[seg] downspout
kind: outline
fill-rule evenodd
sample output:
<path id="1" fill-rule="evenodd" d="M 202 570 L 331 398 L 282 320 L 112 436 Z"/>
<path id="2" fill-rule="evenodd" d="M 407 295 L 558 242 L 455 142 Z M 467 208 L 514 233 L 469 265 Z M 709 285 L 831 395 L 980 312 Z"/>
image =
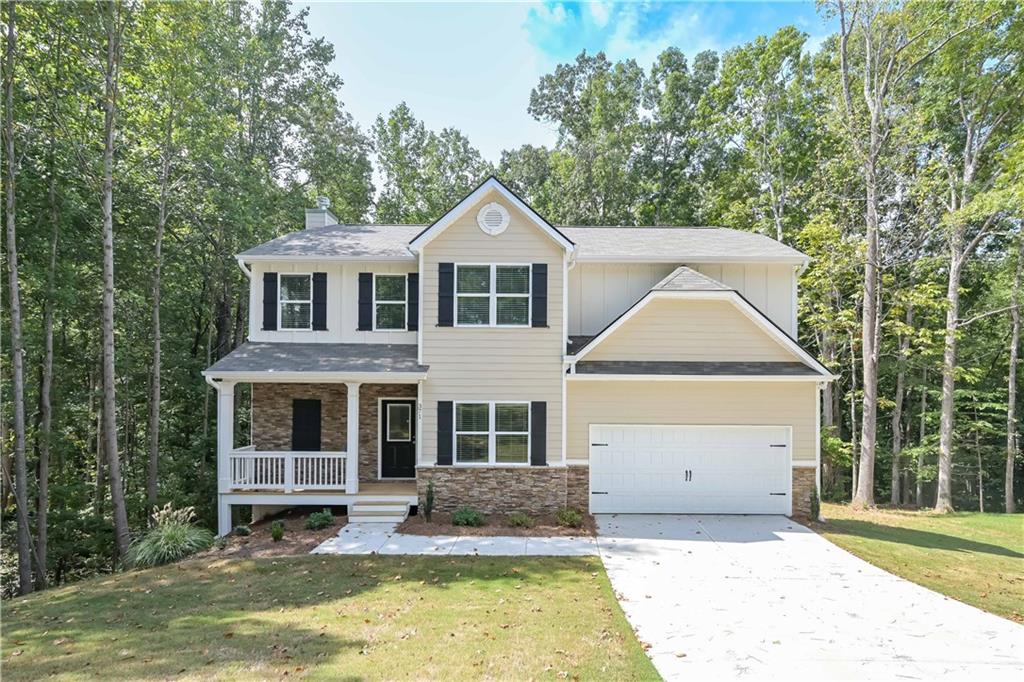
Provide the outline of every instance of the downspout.
<path id="1" fill-rule="evenodd" d="M 252 278 L 252 271 L 246 267 L 244 261 L 240 257 L 235 259 L 239 267 L 245 275 L 251 282 Z"/>

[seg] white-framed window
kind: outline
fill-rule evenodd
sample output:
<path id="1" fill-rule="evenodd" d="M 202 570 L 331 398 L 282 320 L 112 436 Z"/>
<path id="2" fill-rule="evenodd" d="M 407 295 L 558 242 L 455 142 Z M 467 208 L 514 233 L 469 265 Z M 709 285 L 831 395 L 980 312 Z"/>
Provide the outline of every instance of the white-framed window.
<path id="1" fill-rule="evenodd" d="M 455 402 L 454 409 L 454 463 L 464 465 L 528 465 L 530 461 L 530 403 L 513 401 Z"/>
<path id="2" fill-rule="evenodd" d="M 483 326 L 526 327 L 530 326 L 531 304 L 531 265 L 524 264 L 456 264 L 456 307 L 455 326 Z"/>
<path id="3" fill-rule="evenodd" d="M 375 274 L 373 283 L 374 303 L 374 331 L 406 331 L 407 319 L 407 278 L 405 274 Z"/>
<path id="4" fill-rule="evenodd" d="M 312 330 L 312 274 L 289 274 L 281 273 L 279 277 L 279 307 L 280 329 L 285 330 Z"/>

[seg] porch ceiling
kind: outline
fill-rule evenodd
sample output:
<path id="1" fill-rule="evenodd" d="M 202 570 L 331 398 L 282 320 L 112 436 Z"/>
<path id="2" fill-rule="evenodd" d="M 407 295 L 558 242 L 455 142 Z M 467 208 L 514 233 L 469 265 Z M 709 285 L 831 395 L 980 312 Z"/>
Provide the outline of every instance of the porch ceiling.
<path id="1" fill-rule="evenodd" d="M 390 344 L 275 343 L 247 342 L 216 362 L 203 373 L 210 378 L 249 380 L 256 378 L 267 381 L 301 379 L 305 374 L 309 380 L 323 380 L 335 374 L 339 380 L 355 377 L 385 382 L 412 381 L 425 377 L 428 367 L 417 363 L 417 345 Z"/>

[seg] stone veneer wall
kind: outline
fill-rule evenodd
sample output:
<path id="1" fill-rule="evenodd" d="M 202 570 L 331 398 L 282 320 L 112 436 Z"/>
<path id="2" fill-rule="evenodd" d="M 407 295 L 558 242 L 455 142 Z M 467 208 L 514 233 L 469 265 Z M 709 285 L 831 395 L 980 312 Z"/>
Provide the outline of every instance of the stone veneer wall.
<path id="1" fill-rule="evenodd" d="M 417 468 L 417 486 L 420 504 L 424 503 L 428 481 L 433 481 L 435 488 L 435 511 L 451 512 L 462 506 L 468 506 L 485 513 L 509 513 L 517 511 L 546 514 L 556 512 L 565 506 L 567 471 L 566 467 L 460 467 L 439 466 Z"/>
<path id="2" fill-rule="evenodd" d="M 326 451 L 342 451 L 346 450 L 347 390 L 345 384 L 335 383 L 305 384 L 277 383 L 253 383 L 252 388 L 252 442 L 257 450 L 286 451 L 291 449 L 292 421 L 292 399 L 321 399 L 321 448 Z"/>
<path id="3" fill-rule="evenodd" d="M 378 481 L 379 439 L 379 398 L 417 398 L 417 384 L 361 384 L 359 391 L 360 414 L 359 425 L 359 482 Z M 416 437 L 421 437 L 417 432 Z M 415 412 L 413 416 L 415 424 Z"/>
<path id="4" fill-rule="evenodd" d="M 585 513 L 589 513 L 589 466 L 568 466 L 567 471 L 567 483 L 566 506 L 577 509 Z"/>
<path id="5" fill-rule="evenodd" d="M 810 517 L 811 509 L 811 496 L 816 488 L 816 470 L 812 467 L 793 467 L 792 472 L 792 482 L 793 516 Z"/>

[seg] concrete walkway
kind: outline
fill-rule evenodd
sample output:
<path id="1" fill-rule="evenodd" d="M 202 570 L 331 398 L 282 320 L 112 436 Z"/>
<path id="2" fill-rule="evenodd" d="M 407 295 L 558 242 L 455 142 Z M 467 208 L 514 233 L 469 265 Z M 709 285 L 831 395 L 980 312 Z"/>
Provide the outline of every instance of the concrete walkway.
<path id="1" fill-rule="evenodd" d="M 992 680 L 1024 680 L 1024 628 L 894 576 L 851 555 L 806 528 L 783 517 L 731 516 L 599 515 L 599 550 L 615 591 L 626 614 L 661 675 L 670 680 L 905 680 L 988 682 Z"/>
<path id="2" fill-rule="evenodd" d="M 471 536 L 422 536 L 396 533 L 396 524 L 376 523 L 353 523 L 343 527 L 337 536 L 322 543 L 311 551 L 314 554 L 353 555 L 378 554 L 411 555 L 568 556 L 598 555 L 597 544 L 594 537 L 521 537 L 507 536 L 493 537 Z"/>

